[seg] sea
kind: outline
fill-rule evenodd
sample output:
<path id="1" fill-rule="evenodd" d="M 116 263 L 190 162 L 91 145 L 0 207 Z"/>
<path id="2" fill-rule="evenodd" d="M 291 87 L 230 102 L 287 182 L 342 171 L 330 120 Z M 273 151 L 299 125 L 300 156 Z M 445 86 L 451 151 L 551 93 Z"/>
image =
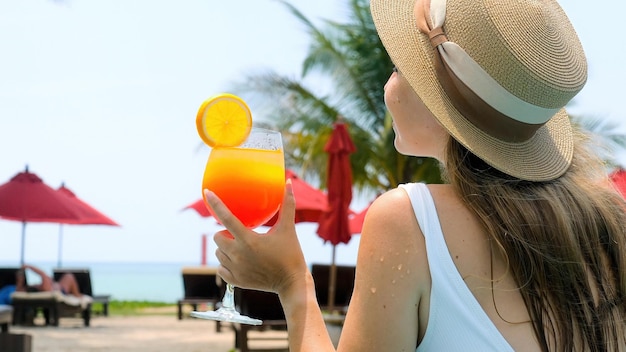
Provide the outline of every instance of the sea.
<path id="1" fill-rule="evenodd" d="M 183 296 L 182 267 L 194 264 L 184 263 L 162 263 L 140 262 L 67 262 L 60 267 L 68 269 L 72 268 L 89 269 L 92 283 L 93 295 L 111 295 L 111 300 L 136 301 L 145 301 L 174 303 Z M 57 262 L 28 262 L 52 275 L 53 269 L 59 267 Z M 27 282 L 36 284 L 39 280 L 36 274 L 28 273 Z M 0 261 L 0 267 L 19 267 L 17 263 Z"/>

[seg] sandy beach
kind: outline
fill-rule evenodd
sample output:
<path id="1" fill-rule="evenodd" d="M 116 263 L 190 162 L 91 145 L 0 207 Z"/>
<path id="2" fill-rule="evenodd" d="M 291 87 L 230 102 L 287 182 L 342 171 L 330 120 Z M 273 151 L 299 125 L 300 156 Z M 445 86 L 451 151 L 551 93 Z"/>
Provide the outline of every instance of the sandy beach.
<path id="1" fill-rule="evenodd" d="M 32 352 L 99 352 L 120 351 L 137 352 L 141 351 L 152 352 L 199 352 L 203 351 L 220 352 L 237 351 L 234 349 L 235 333 L 229 324 L 224 325 L 218 334 L 215 330 L 215 322 L 191 318 L 179 320 L 173 315 L 141 315 L 139 316 L 113 316 L 105 317 L 99 316 L 93 317 L 89 327 L 83 327 L 81 319 L 61 319 L 59 327 L 43 326 L 26 327 L 18 326 L 11 326 L 9 332 L 15 334 L 27 334 L 32 336 Z M 249 345 L 254 349 L 260 349 L 274 351 L 287 351 L 286 331 L 252 331 L 249 336 L 275 337 L 281 340 L 258 341 L 251 341 Z"/>

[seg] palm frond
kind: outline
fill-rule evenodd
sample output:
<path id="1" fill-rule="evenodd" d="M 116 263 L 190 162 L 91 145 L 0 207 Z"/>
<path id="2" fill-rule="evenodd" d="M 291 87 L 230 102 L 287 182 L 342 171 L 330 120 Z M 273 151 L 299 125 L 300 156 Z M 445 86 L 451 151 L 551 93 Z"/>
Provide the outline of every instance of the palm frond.
<path id="1" fill-rule="evenodd" d="M 585 115 L 570 115 L 571 121 L 587 132 L 591 137 L 594 144 L 596 153 L 606 162 L 609 167 L 619 165 L 619 162 L 616 157 L 617 152 L 626 150 L 626 134 L 619 132 L 619 123 L 599 116 Z"/>
<path id="2" fill-rule="evenodd" d="M 397 153 L 394 146 L 394 133 L 384 103 L 383 87 L 389 76 L 393 66 L 375 30 L 369 10 L 369 0 L 347 0 L 349 15 L 344 23 L 323 20 L 319 27 L 287 1 L 277 0 L 303 25 L 311 40 L 307 54 L 302 64 L 302 71 L 300 77 L 288 77 L 271 70 L 263 70 L 246 75 L 242 81 L 235 82 L 233 90 L 244 97 L 252 107 L 257 117 L 283 132 L 287 166 L 300 171 L 301 175 L 316 179 L 325 187 L 327 158 L 324 147 L 332 130 L 332 125 L 340 115 L 349 126 L 349 131 L 357 150 L 351 157 L 354 186 L 361 191 L 379 193 L 404 182 L 419 181 L 440 182 L 439 169 L 434 160 L 406 157 Z M 320 81 L 328 84 L 328 92 L 318 88 Z"/>

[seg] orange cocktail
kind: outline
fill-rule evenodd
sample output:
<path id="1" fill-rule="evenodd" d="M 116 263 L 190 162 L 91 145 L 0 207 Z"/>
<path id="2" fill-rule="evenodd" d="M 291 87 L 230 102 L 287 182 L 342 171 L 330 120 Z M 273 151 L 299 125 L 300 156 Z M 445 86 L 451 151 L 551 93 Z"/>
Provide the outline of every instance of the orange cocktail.
<path id="1" fill-rule="evenodd" d="M 204 101 L 196 116 L 196 125 L 200 138 L 212 149 L 206 165 L 201 188 L 211 190 L 221 199 L 234 215 L 248 228 L 254 228 L 265 223 L 278 211 L 283 197 L 285 181 L 284 156 L 281 132 L 252 127 L 252 116 L 249 107 L 240 97 L 226 93 L 222 93 Z M 261 325 L 262 321 L 239 313 L 234 304 L 234 285 L 227 283 L 221 306 L 216 311 L 192 311 L 190 315 L 197 318 L 256 325 Z"/>
<path id="2" fill-rule="evenodd" d="M 278 149 L 264 149 L 253 144 L 245 144 L 239 147 L 221 147 L 213 148 L 208 159 L 203 178 L 202 188 L 211 190 L 226 204 L 229 209 L 246 227 L 254 228 L 263 224 L 271 218 L 278 210 L 283 198 L 285 181 L 284 156 L 281 143 Z M 254 128 L 250 138 L 254 138 L 255 130 Z"/>

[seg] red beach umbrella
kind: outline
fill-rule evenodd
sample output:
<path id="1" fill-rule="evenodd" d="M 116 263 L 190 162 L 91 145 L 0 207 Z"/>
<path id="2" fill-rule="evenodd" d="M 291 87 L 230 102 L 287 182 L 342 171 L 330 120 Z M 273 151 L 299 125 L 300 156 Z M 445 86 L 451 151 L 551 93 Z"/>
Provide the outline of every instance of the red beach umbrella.
<path id="1" fill-rule="evenodd" d="M 310 185 L 310 184 L 303 180 L 292 171 L 288 169 L 286 171 L 286 179 L 291 179 L 294 196 L 296 203 L 295 222 L 318 222 L 322 213 L 327 209 L 328 203 L 326 194 L 322 191 Z M 278 213 L 265 223 L 266 226 L 272 226 L 277 221 Z"/>
<path id="2" fill-rule="evenodd" d="M 359 234 L 361 233 L 364 220 L 366 214 L 369 208 L 369 204 L 367 207 L 358 213 L 355 214 L 349 218 L 349 229 L 351 234 Z"/>
<path id="3" fill-rule="evenodd" d="M 614 185 L 617 189 L 622 195 L 622 196 L 626 197 L 626 170 L 619 168 L 611 173 L 609 176 L 610 180 L 612 181 Z"/>
<path id="4" fill-rule="evenodd" d="M 76 194 L 66 187 L 63 183 L 56 191 L 63 196 L 67 198 L 74 207 L 78 216 L 76 219 L 65 221 L 62 223 L 77 225 L 97 225 L 120 226 L 120 225 L 75 195 Z M 61 267 L 63 232 L 63 226 L 61 223 L 59 231 L 58 267 Z"/>
<path id="5" fill-rule="evenodd" d="M 21 264 L 24 264 L 24 253 L 25 231 L 27 222 L 39 222 L 62 223 L 75 220 L 78 215 L 74 207 L 69 200 L 44 183 L 37 175 L 28 171 L 28 166 L 25 171 L 17 174 L 6 183 L 0 186 L 0 217 L 7 220 L 18 221 L 22 221 Z"/>
<path id="6" fill-rule="evenodd" d="M 286 179 L 291 179 L 294 196 L 296 200 L 296 207 L 295 222 L 317 222 L 321 215 L 328 205 L 326 194 L 322 191 L 312 186 L 298 176 L 292 170 L 286 169 Z M 201 217 L 210 217 L 211 215 L 206 206 L 202 198 L 185 207 L 184 209 L 194 209 Z M 268 226 L 272 226 L 276 221 L 279 215 L 275 215 L 263 225 Z"/>
<path id="7" fill-rule="evenodd" d="M 357 213 L 354 213 L 349 216 L 349 225 L 350 233 L 354 235 L 355 234 L 359 234 L 362 232 L 362 228 L 365 217 L 366 214 L 373 202 L 373 201 L 368 204 L 366 208 Z"/>
<path id="8" fill-rule="evenodd" d="M 69 189 L 63 184 L 57 189 L 57 192 L 67 197 L 76 208 L 78 219 L 65 222 L 63 223 L 72 224 L 101 225 L 119 226 L 120 225 L 78 197 Z"/>
<path id="9" fill-rule="evenodd" d="M 340 243 L 348 243 L 351 237 L 349 226 L 348 216 L 350 212 L 349 208 L 352 198 L 352 172 L 349 158 L 350 154 L 356 151 L 355 146 L 349 135 L 346 126 L 343 122 L 338 122 L 334 124 L 333 131 L 325 147 L 325 151 L 329 154 L 327 176 L 328 198 L 329 206 L 322 214 L 319 221 L 319 226 L 317 232 L 319 236 L 333 245 L 333 249 L 329 283 L 329 309 L 332 311 L 334 304 L 334 292 L 336 276 L 335 255 L 336 245 Z"/>
<path id="10" fill-rule="evenodd" d="M 364 220 L 366 214 L 369 207 L 369 206 L 360 212 L 349 218 L 349 229 L 351 234 L 359 234 L 361 233 Z"/>
<path id="11" fill-rule="evenodd" d="M 346 125 L 340 122 L 335 124 L 333 131 L 325 147 L 325 151 L 329 154 L 327 175 L 328 197 L 329 206 L 320 219 L 317 233 L 320 237 L 334 245 L 341 243 L 348 243 L 351 237 L 348 222 L 349 206 L 352 199 L 352 172 L 349 157 L 356 149 L 347 131 Z"/>
<path id="12" fill-rule="evenodd" d="M 210 217 L 211 215 L 205 204 L 203 199 L 201 197 L 200 199 L 190 204 L 183 209 L 192 209 L 196 211 L 201 217 Z"/>

